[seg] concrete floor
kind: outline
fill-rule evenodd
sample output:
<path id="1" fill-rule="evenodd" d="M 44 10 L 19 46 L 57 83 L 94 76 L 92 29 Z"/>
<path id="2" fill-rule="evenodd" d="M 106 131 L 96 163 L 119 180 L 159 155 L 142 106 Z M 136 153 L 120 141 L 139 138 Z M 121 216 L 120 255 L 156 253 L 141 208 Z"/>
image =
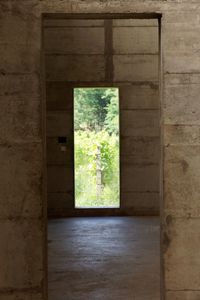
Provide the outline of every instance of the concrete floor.
<path id="1" fill-rule="evenodd" d="M 80 218 L 58 219 L 49 221 L 49 300 L 159 300 L 160 269 L 159 262 L 159 219 L 154 217 L 97 217 L 93 218 Z"/>

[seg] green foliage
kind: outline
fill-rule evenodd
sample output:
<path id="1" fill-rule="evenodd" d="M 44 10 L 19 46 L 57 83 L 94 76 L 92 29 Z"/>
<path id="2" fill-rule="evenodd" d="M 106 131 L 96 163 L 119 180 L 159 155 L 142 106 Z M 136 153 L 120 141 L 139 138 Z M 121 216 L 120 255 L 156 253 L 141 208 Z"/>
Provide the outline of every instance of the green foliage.
<path id="1" fill-rule="evenodd" d="M 109 206 L 119 206 L 119 123 L 118 89 L 112 88 L 77 88 L 74 92 L 75 99 L 74 104 L 75 138 L 75 190 L 76 206 L 82 207 Z M 99 185 L 99 173 L 101 184 Z"/>
<path id="2" fill-rule="evenodd" d="M 103 129 L 106 121 L 107 128 L 109 128 L 109 120 L 113 121 L 112 120 L 118 111 L 117 107 L 118 103 L 117 94 L 118 90 L 114 88 L 76 88 L 74 91 L 74 96 L 75 100 L 74 105 L 74 120 L 75 130 L 83 130 L 87 129 L 88 130 L 99 131 Z M 109 118 L 106 120 L 106 119 L 109 113 Z"/>
<path id="3" fill-rule="evenodd" d="M 107 107 L 107 114 L 105 120 L 105 127 L 107 131 L 111 134 L 113 133 L 118 134 L 119 134 L 119 102 L 117 98 L 117 94 L 115 94 L 111 99 L 111 100 Z"/>
<path id="4" fill-rule="evenodd" d="M 75 182 L 76 202 L 78 206 L 117 206 L 119 199 L 119 138 L 115 135 L 110 136 L 106 131 L 101 131 L 97 133 L 93 132 L 77 131 L 75 134 Z M 101 170 L 103 175 L 103 185 L 104 187 L 100 199 L 97 198 L 96 185 L 96 156 L 98 146 L 100 150 Z"/>

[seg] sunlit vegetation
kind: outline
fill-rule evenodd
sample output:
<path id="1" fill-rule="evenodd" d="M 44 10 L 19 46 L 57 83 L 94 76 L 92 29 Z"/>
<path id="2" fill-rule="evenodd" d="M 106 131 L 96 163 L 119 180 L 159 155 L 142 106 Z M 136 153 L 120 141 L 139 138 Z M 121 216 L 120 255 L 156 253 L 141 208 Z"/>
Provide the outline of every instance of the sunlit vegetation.
<path id="1" fill-rule="evenodd" d="M 74 91 L 74 118 L 75 140 L 75 199 L 76 207 L 118 207 L 119 205 L 119 111 L 118 88 L 76 88 Z"/>

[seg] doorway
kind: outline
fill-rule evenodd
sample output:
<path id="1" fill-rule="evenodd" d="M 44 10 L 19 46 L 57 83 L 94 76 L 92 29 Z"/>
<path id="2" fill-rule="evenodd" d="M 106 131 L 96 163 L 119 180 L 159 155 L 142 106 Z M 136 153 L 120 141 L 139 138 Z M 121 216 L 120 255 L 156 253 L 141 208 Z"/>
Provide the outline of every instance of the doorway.
<path id="1" fill-rule="evenodd" d="M 60 300 L 61 295 L 80 300 L 84 293 L 91 295 L 91 299 L 103 299 L 106 289 L 111 300 L 115 296 L 109 289 L 110 278 L 112 278 L 113 292 L 116 287 L 118 298 L 130 300 L 134 297 L 141 299 L 159 299 L 159 281 L 160 277 L 159 260 L 159 247 L 160 167 L 160 124 L 159 89 L 159 32 L 158 19 L 136 19 L 113 15 L 89 18 L 68 18 L 46 19 L 44 23 L 45 33 L 47 104 L 47 156 L 49 160 L 47 165 L 48 185 L 48 204 L 49 216 L 65 218 L 51 220 L 49 224 L 49 293 L 53 300 L 56 294 Z M 120 120 L 120 181 L 120 206 L 116 208 L 101 207 L 97 206 L 98 214 L 109 215 L 109 218 L 81 218 L 67 219 L 66 216 L 79 216 L 86 217 L 84 209 L 89 209 L 91 216 L 95 216 L 94 210 L 89 207 L 76 204 L 76 156 L 74 161 L 73 156 L 76 151 L 76 136 L 73 140 L 74 132 L 75 111 L 73 107 L 74 95 L 84 88 L 91 89 L 95 88 L 102 89 L 106 87 L 113 89 L 117 86 L 119 90 L 120 106 L 119 110 Z M 148 282 L 148 289 L 144 291 L 143 287 L 138 284 L 141 280 Z M 75 292 L 76 281 L 82 284 L 82 288 Z M 69 257 L 62 256 L 63 261 L 55 260 L 67 251 Z M 144 260 L 141 260 L 140 252 L 141 248 L 145 249 Z M 105 276 L 106 265 L 109 265 L 109 276 Z M 99 193 L 103 190 L 101 177 Z M 124 264 L 131 266 L 128 270 L 123 268 Z M 134 275 L 129 273 L 131 269 L 137 271 Z M 152 247 L 148 247 L 148 236 Z M 89 261 L 85 265 L 81 258 Z M 95 273 L 91 269 L 95 263 Z M 91 252 L 86 251 L 89 244 Z M 152 274 L 152 266 L 156 267 Z M 130 280 L 126 280 L 128 272 Z M 132 293 L 133 284 L 136 288 Z M 127 255 L 128 261 L 123 260 Z M 153 264 L 150 268 L 149 260 Z M 89 271 L 89 277 L 85 276 Z M 70 244 L 71 248 L 65 247 Z"/>
<path id="2" fill-rule="evenodd" d="M 116 208 L 120 206 L 120 195 L 119 154 L 119 93 L 118 88 L 92 88 L 74 88 L 74 154 L 75 188 L 75 208 L 103 208 L 114 207 Z"/>
<path id="3" fill-rule="evenodd" d="M 158 19 L 52 19 L 46 18 L 44 22 L 44 40 L 46 67 L 47 130 L 47 173 L 48 185 L 47 189 L 48 203 L 48 214 L 52 216 L 68 216 L 102 214 L 118 215 L 122 214 L 135 215 L 154 215 L 159 214 L 160 200 L 159 174 L 160 170 L 160 120 L 159 97 L 159 32 Z M 87 204 L 76 205 L 76 196 L 74 154 L 74 113 L 73 109 L 74 95 L 74 89 L 79 90 L 84 87 L 91 88 L 118 88 L 120 101 L 119 115 L 120 119 L 120 154 L 119 161 L 120 165 L 119 192 L 120 204 L 115 202 L 105 209 L 102 202 L 100 206 L 87 208 Z M 84 190 L 90 186 L 86 183 Z"/>

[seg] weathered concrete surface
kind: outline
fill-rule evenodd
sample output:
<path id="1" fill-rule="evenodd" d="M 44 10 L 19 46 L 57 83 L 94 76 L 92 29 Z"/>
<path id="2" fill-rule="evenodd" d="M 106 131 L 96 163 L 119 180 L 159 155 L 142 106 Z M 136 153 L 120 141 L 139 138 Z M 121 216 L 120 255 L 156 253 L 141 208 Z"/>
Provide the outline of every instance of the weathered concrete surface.
<path id="1" fill-rule="evenodd" d="M 44 254 L 45 240 L 45 227 L 43 189 L 43 161 L 41 98 L 40 58 L 41 46 L 41 25 L 40 20 L 35 18 L 34 12 L 23 10 L 25 2 L 15 3 L 8 1 L 1 1 L 0 6 L 0 104 L 0 117 L 1 123 L 0 128 L 0 157 L 1 161 L 0 184 L 1 195 L 0 208 L 0 234 L 1 238 L 0 257 L 0 299 L 11 300 L 21 299 L 26 300 L 33 299 L 42 300 L 45 296 L 44 290 L 45 280 L 44 272 L 46 259 Z"/>
<path id="2" fill-rule="evenodd" d="M 72 111 L 73 101 L 72 103 L 73 95 L 73 91 L 72 89 L 67 87 L 65 82 L 61 82 L 57 81 L 59 82 L 47 82 L 46 85 L 46 107 L 47 111 L 53 110 L 51 111 L 59 110 L 57 111 L 68 110 Z"/>
<path id="3" fill-rule="evenodd" d="M 43 249 L 40 247 L 35 247 L 35 245 L 39 245 L 42 241 L 43 237 L 42 232 L 42 222 L 34 219 L 28 220 L 15 220 L 17 221 L 12 220 L 0 221 L 1 229 L 2 230 L 1 235 L 2 238 L 5 242 L 1 245 L 0 254 L 1 273 L 0 276 L 0 289 L 10 289 L 15 288 L 19 290 L 22 289 L 33 288 L 34 290 L 38 290 L 42 284 L 43 276 L 43 271 L 41 267 L 43 256 Z M 23 272 L 16 272 L 12 269 L 14 265 L 17 270 L 23 270 Z M 11 275 L 10 270 L 13 270 L 12 274 Z"/>
<path id="4" fill-rule="evenodd" d="M 173 292 L 172 290 L 172 292 L 168 291 L 166 296 L 166 300 L 198 300 L 200 297 L 200 292 L 198 291 L 177 291 Z"/>
<path id="5" fill-rule="evenodd" d="M 37 291 L 35 292 L 16 292 L 13 296 L 13 293 L 8 294 L 7 292 L 7 294 L 3 294 L 3 299 L 6 300 L 19 300 L 17 299 L 24 300 L 33 300 L 31 299 L 37 300 L 41 300 L 43 299 L 40 292 L 39 294 Z"/>
<path id="6" fill-rule="evenodd" d="M 154 81 L 158 80 L 158 57 L 154 55 L 150 55 L 146 54 L 147 55 L 137 55 L 139 56 L 126 55 L 120 56 L 122 55 L 114 55 L 114 75 L 115 73 L 114 80 L 117 81 L 127 82 L 138 81 Z"/>
<path id="7" fill-rule="evenodd" d="M 56 137 L 48 137 L 47 140 L 47 163 L 50 165 L 63 165 L 73 167 L 73 152 L 70 146 L 73 142 L 72 140 L 68 140 L 66 144 L 64 150 L 66 151 L 62 151 L 62 147 L 63 147 L 60 143 L 59 145 L 58 138 Z"/>
<path id="8" fill-rule="evenodd" d="M 66 191 L 53 192 L 51 191 L 47 194 L 48 202 L 48 211 L 49 215 L 60 215 L 65 211 L 71 210 L 71 212 L 74 208 L 74 200 L 73 191 L 70 189 Z"/>
<path id="9" fill-rule="evenodd" d="M 170 243 L 170 246 L 168 250 L 165 255 L 165 258 L 168 263 L 165 275 L 166 285 L 170 291 L 176 291 L 191 290 L 198 291 L 199 287 L 200 269 L 199 252 L 194 250 L 199 248 L 199 233 L 198 229 L 199 225 L 199 218 L 179 218 L 173 219 L 173 217 L 167 216 L 168 230 L 168 235 Z"/>
<path id="10" fill-rule="evenodd" d="M 171 124 L 167 124 L 165 127 L 164 132 L 164 143 L 166 146 L 170 144 L 171 145 L 178 145 L 182 146 L 187 145 L 199 145 L 200 143 L 200 129 L 199 125 L 189 125 L 189 126 L 182 124 L 174 124 L 176 125 Z"/>
<path id="11" fill-rule="evenodd" d="M 44 31 L 44 45 L 46 53 L 53 53 L 53 54 L 57 53 L 70 54 L 74 55 L 75 54 L 104 54 L 104 26 L 100 27 L 88 27 L 85 31 L 85 27 L 58 27 L 46 28 Z M 92 39 L 92 44 L 91 42 Z"/>
<path id="12" fill-rule="evenodd" d="M 145 215 L 150 215 L 150 216 L 155 214 L 155 210 L 160 206 L 160 195 L 159 191 L 150 191 L 148 190 L 144 191 L 143 185 L 141 189 L 140 187 L 140 191 L 126 191 L 121 190 L 121 198 L 126 200 L 123 202 L 121 202 L 121 207 L 127 209 L 131 209 L 130 208 L 138 213 L 138 215 L 144 216 Z M 153 175 L 157 172 L 159 170 L 155 170 Z M 145 175 L 143 178 L 146 178 L 146 173 Z M 158 189 L 158 187 L 155 188 Z"/>
<path id="13" fill-rule="evenodd" d="M 160 279 L 159 260 L 159 218 L 145 217 L 136 218 L 132 217 L 102 217 L 100 218 L 81 218 L 57 219 L 49 221 L 49 230 L 48 234 L 49 244 L 49 300 L 63 300 L 67 299 L 80 300 L 114 300 L 159 300 Z"/>
<path id="14" fill-rule="evenodd" d="M 19 143 L 23 141 L 32 142 L 38 142 L 38 137 L 41 136 L 41 105 L 40 101 L 33 99 L 30 103 L 26 100 L 15 100 L 15 97 L 10 96 L 6 101 L 0 100 L 1 108 L 0 113 L 0 117 L 3 123 L 0 129 L 0 134 L 2 141 L 6 141 L 10 143 Z"/>
<path id="15" fill-rule="evenodd" d="M 165 158 L 166 166 L 165 170 L 166 174 L 164 193 L 166 201 L 165 210 L 166 208 L 167 213 L 174 215 L 178 217 L 188 217 L 186 216 L 198 217 L 200 213 L 200 208 L 199 197 L 200 189 L 199 180 L 200 176 L 199 165 L 200 161 L 199 156 L 200 148 L 200 144 L 198 145 L 176 145 L 170 146 L 166 149 L 165 154 Z M 179 179 L 177 182 L 177 177 Z"/>
<path id="16" fill-rule="evenodd" d="M 147 54 L 158 54 L 158 26 L 152 27 L 147 27 L 147 25 L 139 27 L 126 27 L 123 24 L 123 27 L 114 27 L 113 34 L 113 43 L 114 53 L 117 54 L 125 54 L 123 53 L 132 54 L 142 54 L 140 53 Z"/>
<path id="17" fill-rule="evenodd" d="M 187 113 L 187 119 L 181 118 L 181 124 L 179 124 L 180 116 L 179 111 L 192 111 L 198 110 L 192 96 L 199 97 L 195 90 L 194 78 L 199 74 L 200 65 L 199 54 L 199 19 L 200 13 L 199 0 L 169 0 L 165 1 L 159 0 L 129 0 L 103 1 L 97 0 L 75 1 L 47 0 L 41 1 L 37 0 L 21 1 L 1 0 L 0 5 L 1 40 L 0 44 L 1 52 L 1 74 L 0 87 L 1 101 L 6 103 L 8 95 L 15 101 L 17 99 L 21 100 L 26 99 L 31 108 L 33 99 L 37 98 L 42 104 L 42 98 L 40 92 L 40 66 L 41 36 L 41 13 L 70 13 L 128 13 L 157 12 L 163 14 L 162 27 L 163 61 L 163 71 L 164 75 L 163 82 L 165 91 L 163 99 L 163 103 L 167 104 L 171 103 L 166 82 L 166 76 L 173 79 L 176 72 L 179 78 L 188 78 L 190 94 L 181 93 L 184 89 L 182 84 L 179 85 L 179 95 L 183 95 L 179 103 L 176 97 L 176 104 L 180 107 L 176 114 L 171 113 L 166 117 L 166 109 L 162 113 L 162 126 L 164 130 L 164 141 L 168 140 L 168 144 L 163 147 L 163 155 L 170 143 L 175 143 L 175 135 L 179 142 L 193 147 L 199 139 L 199 124 L 196 116 L 192 117 L 192 113 Z M 46 294 L 43 289 L 46 278 L 45 256 L 42 255 L 41 260 L 33 259 L 31 254 L 45 249 L 45 232 L 42 226 L 32 226 L 33 219 L 26 217 L 29 221 L 25 232 L 22 226 L 17 226 L 16 216 L 13 212 L 11 217 L 12 209 L 9 200 L 4 206 L 5 211 L 10 212 L 1 218 L 1 234 L 8 225 L 10 229 L 6 233 L 1 235 L 1 246 L 7 243 L 8 247 L 1 247 L 3 260 L 1 266 L 0 298 L 7 300 L 15 300 L 20 297 L 24 300 L 34 299 L 47 299 Z M 188 209 L 186 206 L 183 216 L 172 215 L 173 222 L 165 222 L 166 215 L 162 213 L 162 234 L 164 238 L 162 242 L 162 248 L 165 252 L 165 258 L 162 262 L 165 279 L 162 294 L 166 296 L 166 300 L 195 300 L 199 298 L 200 285 L 199 274 L 199 250 L 198 241 L 199 215 L 194 218 L 186 214 Z M 35 138 L 24 135 L 13 140 L 13 132 L 5 130 L 4 138 L 0 141 L 2 148 L 9 140 L 10 146 L 14 148 L 16 143 L 21 143 L 21 154 L 26 142 L 31 143 L 36 139 L 42 146 L 42 137 L 39 130 Z M 24 261 L 24 265 L 33 270 L 40 268 L 39 276 L 30 276 L 26 271 L 23 276 L 23 270 L 15 257 L 11 266 L 5 264 L 15 256 Z M 198 188 L 199 184 L 188 175 L 189 181 L 188 185 L 191 191 Z M 43 206 L 42 188 L 35 199 L 35 203 Z M 164 188 L 166 181 L 166 172 L 169 162 L 166 158 L 163 166 Z M 32 285 L 36 277 L 43 280 L 43 284 L 40 283 L 36 291 Z M 5 193 L 1 192 L 1 200 L 9 198 L 12 190 L 7 189 Z M 20 285 L 16 284 L 13 279 L 13 271 L 18 272 L 20 279 Z M 179 184 L 185 175 L 183 167 L 175 181 Z M 9 111 L 6 104 L 2 103 L 1 114 L 8 115 Z M 23 250 L 19 256 L 15 249 L 28 245 L 26 255 Z M 198 172 L 200 154 L 195 154 L 196 165 L 192 164 Z M 170 23 L 181 25 L 183 29 L 181 34 L 176 35 L 177 28 Z M 40 113 L 36 109 L 34 113 L 40 128 L 41 122 Z M 44 173 L 38 169 L 37 174 L 40 178 L 41 186 L 44 179 Z M 31 161 L 33 165 L 42 157 L 38 151 L 37 157 L 33 157 Z M 31 243 L 28 234 L 32 230 L 32 236 L 40 236 Z M 0 119 L 0 127 L 6 128 L 4 121 L 9 119 L 5 117 Z M 39 213 L 35 213 L 38 217 L 34 217 L 34 222 L 40 224 L 40 221 L 44 225 L 44 219 L 38 221 Z M 175 175 L 168 172 L 168 182 L 172 182 Z M 12 204 L 18 206 L 17 197 L 12 196 Z M 23 199 L 19 185 L 15 193 Z M 17 160 L 16 167 L 21 171 L 21 160 Z M 163 212 L 169 200 L 164 198 Z M 180 52 L 173 46 L 178 44 L 181 48 Z M 187 98 L 192 97 L 186 110 Z M 30 179 L 34 178 L 34 174 L 26 174 Z M 23 218 L 19 217 L 19 222 L 24 223 Z M 189 146 L 189 154 L 194 152 Z M 11 172 L 11 164 L 6 171 Z M 172 235 L 167 236 L 169 228 Z M 15 121 L 18 128 L 18 117 Z M 191 34 L 187 32 L 192 27 Z M 180 151 L 177 155 L 183 157 Z M 194 265 L 194 272 L 190 267 Z M 187 160 L 189 155 L 184 154 Z M 3 155 L 1 164 L 5 159 Z M 16 234 L 17 239 L 12 237 Z M 8 289 L 7 283 L 11 284 Z M 178 43 L 176 37 L 180 38 Z M 24 288 L 20 290 L 21 284 Z M 184 151 L 188 151 L 186 146 Z"/>
<path id="18" fill-rule="evenodd" d="M 40 176 L 42 161 L 41 155 L 42 151 L 41 143 L 28 143 L 23 145 L 19 143 L 12 146 L 9 144 L 0 145 L 0 156 L 2 160 L 1 164 L 0 181 L 0 187 L 1 193 L 5 196 L 1 198 L 0 205 L 0 218 L 8 218 L 6 217 L 15 218 L 37 218 L 42 216 L 42 204 L 40 200 L 41 186 L 41 174 Z"/>
<path id="19" fill-rule="evenodd" d="M 121 184 L 121 188 L 122 192 L 125 191 L 134 191 L 139 192 L 146 191 L 155 192 L 159 190 L 159 178 L 153 175 L 158 173 L 159 169 L 158 165 L 141 165 L 143 166 L 137 165 L 131 165 L 129 164 L 124 166 L 123 175 L 125 180 L 123 180 Z"/>
<path id="20" fill-rule="evenodd" d="M 159 135 L 160 128 L 159 127 L 159 117 L 158 110 L 123 110 L 121 113 L 121 132 L 122 136 L 136 136 L 143 137 L 158 137 Z"/>
<path id="21" fill-rule="evenodd" d="M 159 100 L 158 102 L 159 96 L 159 90 L 157 85 L 154 85 L 150 83 L 149 84 L 135 85 L 120 85 L 120 106 L 122 110 L 126 110 L 141 109 L 145 110 L 146 109 L 159 109 Z"/>
<path id="22" fill-rule="evenodd" d="M 54 138 L 61 136 L 70 136 L 71 138 L 73 123 L 73 118 L 72 114 L 68 111 L 49 111 L 47 114 L 47 136 L 50 137 L 56 137 Z"/>
<path id="23" fill-rule="evenodd" d="M 26 74 L 20 73 L 16 76 L 15 74 L 11 73 L 7 73 L 3 70 L 1 70 L 0 79 L 0 100 L 4 101 L 5 103 L 5 99 L 11 100 L 13 99 L 14 101 L 18 100 L 23 101 L 27 100 L 27 97 L 32 97 L 35 101 L 37 98 L 39 102 L 40 100 L 40 81 L 38 76 L 34 73 Z"/>
<path id="24" fill-rule="evenodd" d="M 105 77 L 104 78 L 105 70 L 104 59 L 103 55 L 98 55 L 92 56 L 86 55 L 82 55 L 82 58 L 78 55 L 61 55 L 57 56 L 47 55 L 46 60 L 46 72 L 48 81 L 58 81 L 56 80 L 65 81 L 77 81 L 77 74 L 79 74 L 79 80 L 82 81 L 90 81 L 88 82 L 94 81 L 98 82 L 100 81 L 104 81 Z M 89 72 L 85 72 L 86 69 Z"/>
<path id="25" fill-rule="evenodd" d="M 167 123 L 173 123 L 188 125 L 194 125 L 200 124 L 200 109 L 199 105 L 200 83 L 200 74 L 191 74 L 190 76 L 186 75 L 172 74 L 174 75 L 166 76 L 165 87 L 164 93 L 166 93 L 164 105 L 165 114 Z"/>
<path id="26" fill-rule="evenodd" d="M 48 168 L 48 179 L 47 184 L 48 192 L 67 192 L 72 190 L 73 182 L 73 169 L 64 165 L 49 165 Z"/>
<path id="27" fill-rule="evenodd" d="M 145 165 L 152 164 L 157 164 L 158 166 L 160 157 L 159 137 L 145 136 L 132 136 L 134 137 L 128 136 L 122 136 L 121 146 L 120 151 L 121 149 L 121 158 L 122 166 L 124 163 L 129 164 L 147 164 Z"/>

